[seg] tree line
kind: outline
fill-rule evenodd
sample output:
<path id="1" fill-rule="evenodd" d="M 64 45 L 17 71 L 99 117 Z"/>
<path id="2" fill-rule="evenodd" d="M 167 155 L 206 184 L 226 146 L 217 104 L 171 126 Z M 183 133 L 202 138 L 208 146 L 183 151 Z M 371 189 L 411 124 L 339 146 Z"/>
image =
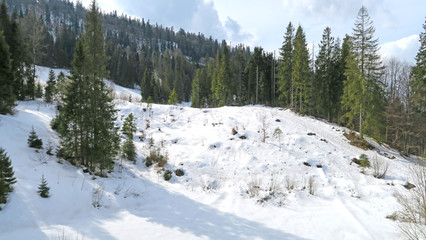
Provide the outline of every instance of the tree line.
<path id="1" fill-rule="evenodd" d="M 99 12 L 98 17 L 103 24 L 99 32 L 105 52 L 105 71 L 95 78 L 106 77 L 121 85 L 129 87 L 140 86 L 143 101 L 167 103 L 171 95 L 179 101 L 191 101 L 193 107 L 216 107 L 234 105 L 259 104 L 287 107 L 301 114 L 307 114 L 346 126 L 360 132 L 361 136 L 368 135 L 410 154 L 425 155 L 424 62 L 424 32 L 420 35 L 421 47 L 416 58 L 416 66 L 412 67 L 393 58 L 382 62 L 379 55 L 378 39 L 374 35 L 375 29 L 366 8 L 361 7 L 351 33 L 342 40 L 333 37 L 330 27 L 325 28 L 316 55 L 310 53 L 302 25 L 296 27 L 290 22 L 285 30 L 283 43 L 277 56 L 259 47 L 252 49 L 243 45 L 230 46 L 226 41 L 219 42 L 199 34 L 188 33 L 181 29 L 177 32 L 170 28 L 125 16 L 118 16 L 116 11 L 106 14 Z M 1 15 L 4 41 L 2 51 L 11 56 L 3 61 L 5 76 L 9 73 L 12 78 L 1 78 L 10 87 L 2 88 L 1 113 L 11 112 L 14 100 L 34 99 L 39 91 L 35 81 L 35 65 L 71 67 L 75 71 L 76 54 L 86 48 L 76 49 L 82 35 L 88 30 L 86 10 L 78 2 L 74 5 L 68 1 L 57 0 L 39 1 L 24 8 L 16 1 L 8 1 L 13 8 L 10 18 L 4 0 Z"/>

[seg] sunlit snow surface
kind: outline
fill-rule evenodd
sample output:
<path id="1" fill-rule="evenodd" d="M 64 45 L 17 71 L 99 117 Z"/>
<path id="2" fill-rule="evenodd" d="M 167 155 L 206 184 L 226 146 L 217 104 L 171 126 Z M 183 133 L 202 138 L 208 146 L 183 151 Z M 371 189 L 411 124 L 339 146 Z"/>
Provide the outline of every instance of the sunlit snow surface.
<path id="1" fill-rule="evenodd" d="M 379 151 L 395 157 L 392 161 L 373 150 L 365 151 L 350 145 L 343 135 L 345 129 L 310 117 L 302 117 L 288 110 L 258 106 L 228 107 L 213 109 L 193 109 L 186 105 L 174 106 L 153 104 L 151 108 L 140 102 L 139 90 L 127 89 L 114 85 L 116 107 L 118 111 L 117 125 L 121 126 L 126 116 L 131 113 L 135 114 L 138 131 L 134 139 L 138 155 L 137 164 L 119 160 L 113 173 L 107 178 L 95 178 L 69 163 L 58 163 L 56 158 L 45 154 L 49 141 L 55 150 L 59 140 L 58 135 L 49 126 L 51 119 L 56 115 L 55 104 L 47 104 L 41 100 L 18 102 L 14 115 L 0 115 L 0 144 L 10 155 L 18 182 L 7 203 L 0 212 L 0 239 L 217 239 L 396 239 L 400 237 L 397 225 L 386 217 L 399 208 L 394 193 L 406 191 L 402 186 L 407 180 L 410 161 L 402 157 L 395 151 L 376 145 Z M 184 176 L 178 177 L 174 174 L 170 182 L 164 181 L 160 169 L 154 166 L 147 168 L 143 160 L 149 153 L 149 138 L 154 138 L 154 148 L 161 148 L 161 152 L 168 155 L 169 161 L 165 169 L 175 170 L 181 167 L 185 172 Z M 389 170 L 386 178 L 381 180 L 373 178 L 369 169 L 364 175 L 356 164 L 351 164 L 351 159 L 363 153 L 367 154 L 371 159 L 378 158 L 389 163 Z M 45 149 L 38 153 L 27 146 L 27 139 L 32 126 L 42 139 Z M 36 191 L 43 173 L 52 191 L 49 199 L 40 198 Z M 99 185 L 105 190 L 100 209 L 92 207 L 92 191 Z M 37 68 L 42 83 L 47 81 L 48 68 Z M 310 177 L 315 181 L 315 195 L 310 195 L 307 187 Z M 286 181 L 295 181 L 295 189 L 288 191 Z M 273 136 L 275 128 L 280 128 L 282 132 L 281 138 Z M 266 142 L 262 142 L 263 128 L 266 132 Z M 232 127 L 238 131 L 237 135 L 232 135 Z M 146 138 L 141 142 L 142 129 Z M 128 103 L 130 93 L 133 101 Z"/>

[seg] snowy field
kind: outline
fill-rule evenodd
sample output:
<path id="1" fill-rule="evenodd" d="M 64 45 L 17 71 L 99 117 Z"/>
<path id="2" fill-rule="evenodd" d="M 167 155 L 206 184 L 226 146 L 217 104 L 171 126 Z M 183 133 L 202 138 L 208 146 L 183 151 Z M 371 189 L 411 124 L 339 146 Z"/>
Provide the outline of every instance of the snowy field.
<path id="1" fill-rule="evenodd" d="M 14 115 L 0 115 L 0 146 L 6 149 L 11 158 L 17 181 L 7 203 L 0 212 L 0 239 L 195 239 L 400 239 L 399 230 L 394 222 L 385 218 L 399 208 L 394 193 L 407 191 L 402 185 L 409 181 L 408 174 L 409 160 L 402 157 L 395 151 L 375 144 L 376 149 L 365 151 L 351 145 L 343 135 L 345 129 L 310 117 L 302 117 L 288 110 L 258 106 L 228 107 L 213 109 L 195 109 L 184 105 L 174 106 L 153 104 L 151 108 L 139 101 L 139 91 L 114 86 L 118 112 L 117 125 L 121 126 L 128 114 L 135 114 L 138 131 L 134 139 L 138 156 L 136 164 L 123 160 L 118 160 L 114 172 L 107 178 L 94 177 L 71 165 L 46 154 L 46 146 L 50 143 L 55 148 L 58 144 L 58 135 L 50 128 L 49 123 L 56 113 L 54 104 L 47 104 L 41 100 L 18 102 Z M 145 158 L 150 152 L 150 139 L 154 139 L 152 149 L 157 149 L 169 159 L 165 168 L 170 170 L 183 169 L 186 175 L 179 177 L 174 174 L 170 182 L 164 181 L 161 169 L 155 166 L 145 167 Z M 376 158 L 389 164 L 389 170 L 385 179 L 373 178 L 371 168 L 362 173 L 362 169 L 350 161 L 364 153 L 372 160 Z M 44 149 L 37 153 L 27 146 L 27 139 L 32 126 L 43 141 Z M 42 174 L 47 179 L 51 194 L 50 198 L 43 199 L 36 193 Z M 103 194 L 98 196 L 102 206 L 98 208 L 93 207 L 94 190 L 100 190 Z M 47 81 L 48 70 L 40 67 L 37 71 L 42 83 Z M 279 136 L 273 134 L 278 127 L 283 133 Z M 128 102 L 130 94 L 133 101 Z"/>

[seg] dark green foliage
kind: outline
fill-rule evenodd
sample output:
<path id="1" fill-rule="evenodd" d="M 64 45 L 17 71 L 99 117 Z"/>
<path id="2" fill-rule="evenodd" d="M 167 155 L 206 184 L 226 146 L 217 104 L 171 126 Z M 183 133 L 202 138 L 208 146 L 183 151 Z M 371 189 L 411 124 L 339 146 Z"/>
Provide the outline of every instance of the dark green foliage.
<path id="1" fill-rule="evenodd" d="M 43 92 L 40 82 L 38 82 L 36 86 L 35 93 L 35 98 L 42 98 L 43 96 Z"/>
<path id="2" fill-rule="evenodd" d="M 175 90 L 174 88 L 169 97 L 168 104 L 172 105 L 176 105 L 178 101 L 178 97 Z"/>
<path id="3" fill-rule="evenodd" d="M 122 131 L 128 138 L 133 138 L 133 134 L 135 133 L 137 129 L 134 121 L 134 117 L 133 113 L 130 113 L 126 118 L 124 124 L 123 122 Z"/>
<path id="4" fill-rule="evenodd" d="M 311 100 L 310 98 L 311 94 L 311 73 L 309 65 L 309 54 L 306 41 L 305 35 L 301 26 L 299 25 L 298 29 L 297 29 L 294 41 L 293 62 L 292 77 L 294 93 L 293 94 L 293 99 L 294 109 L 302 113 L 306 113 L 310 110 Z"/>
<path id="5" fill-rule="evenodd" d="M 48 198 L 50 194 L 49 191 L 50 191 L 50 187 L 48 187 L 47 182 L 47 181 L 44 177 L 44 175 L 42 175 L 41 182 L 38 188 L 37 194 L 38 192 L 39 194 L 42 198 Z"/>
<path id="6" fill-rule="evenodd" d="M 173 175 L 171 170 L 166 170 L 163 175 L 165 181 L 169 181 L 172 177 L 172 175 Z"/>
<path id="7" fill-rule="evenodd" d="M 0 92 L 0 114 L 11 113 L 15 98 L 13 92 L 13 79 L 10 64 L 10 60 L 9 47 L 5 39 L 2 31 L 0 29 L 0 87 L 1 85 Z"/>
<path id="8" fill-rule="evenodd" d="M 134 131 L 135 133 L 137 129 L 134 122 L 134 117 L 132 113 L 130 113 L 126 119 L 122 127 L 122 131 L 127 137 L 122 147 L 124 157 L 128 159 L 129 161 L 136 162 L 136 148 L 133 141 Z"/>
<path id="9" fill-rule="evenodd" d="M 33 127 L 32 129 L 29 136 L 27 140 L 28 145 L 32 148 L 41 149 L 43 144 L 41 139 L 38 136 Z"/>
<path id="10" fill-rule="evenodd" d="M 383 86 L 384 84 L 380 81 L 383 74 L 383 68 L 379 53 L 378 40 L 373 38 L 375 30 L 369 17 L 366 8 L 363 6 L 359 11 L 351 39 L 352 46 L 351 49 L 352 55 L 348 56 L 347 64 L 345 74 L 347 77 L 344 90 L 344 95 L 342 102 L 344 114 L 342 117 L 347 126 L 353 128 L 357 125 L 362 137 L 367 134 L 379 140 L 382 140 L 384 129 L 384 108 L 385 102 Z M 358 115 L 357 119 L 354 118 Z"/>
<path id="11" fill-rule="evenodd" d="M 313 93 L 315 105 L 315 114 L 330 121 L 336 121 L 339 108 L 340 108 L 340 100 L 343 89 L 344 76 L 342 73 L 340 66 L 340 43 L 331 36 L 331 29 L 328 27 L 324 30 L 322 39 L 319 47 L 320 49 L 315 62 L 315 75 L 313 85 Z"/>
<path id="12" fill-rule="evenodd" d="M 134 144 L 133 139 L 129 138 L 127 138 L 124 143 L 122 149 L 123 147 L 123 153 L 124 157 L 128 159 L 129 161 L 136 162 L 136 148 Z"/>
<path id="13" fill-rule="evenodd" d="M 279 65 L 278 78 L 279 94 L 280 92 L 279 98 L 285 106 L 293 107 L 294 103 L 293 99 L 295 95 L 294 92 L 295 90 L 292 78 L 293 68 L 293 51 L 294 47 L 293 43 L 294 39 L 294 28 L 291 22 L 287 26 L 283 44 L 281 48 L 280 47 L 281 64 Z"/>
<path id="14" fill-rule="evenodd" d="M 59 110 L 58 120 L 60 121 L 58 131 L 61 136 L 61 144 L 65 158 L 88 167 L 94 171 L 98 169 L 103 175 L 103 171 L 112 169 L 113 161 L 119 150 L 119 137 L 114 123 L 116 118 L 116 111 L 109 95 L 110 90 L 105 85 L 103 78 L 107 76 L 106 67 L 106 63 L 107 59 L 104 51 L 104 43 L 102 27 L 99 10 L 96 5 L 96 2 L 92 2 L 91 8 L 86 17 L 87 21 L 84 34 L 78 40 L 75 50 L 73 64 L 73 69 L 71 72 L 70 83 L 66 85 L 62 106 Z"/>
<path id="15" fill-rule="evenodd" d="M 7 197 L 10 192 L 12 192 L 13 188 L 12 185 L 16 183 L 16 179 L 14 176 L 14 172 L 12 167 L 10 158 L 8 157 L 4 149 L 0 147 L 0 204 L 3 204 L 7 202 Z"/>
<path id="16" fill-rule="evenodd" d="M 179 176 L 184 176 L 184 170 L 182 169 L 176 169 L 175 172 L 176 176 L 181 177 Z"/>
<path id="17" fill-rule="evenodd" d="M 359 158 L 360 163 L 359 165 L 364 168 L 366 168 L 370 167 L 370 162 L 367 155 L 365 154 L 361 154 Z"/>
<path id="18" fill-rule="evenodd" d="M 49 77 L 47 82 L 47 86 L 45 88 L 45 95 L 44 93 L 45 100 L 46 102 L 51 103 L 56 92 L 55 89 L 56 82 L 55 77 L 55 75 L 52 69 L 49 72 Z"/>

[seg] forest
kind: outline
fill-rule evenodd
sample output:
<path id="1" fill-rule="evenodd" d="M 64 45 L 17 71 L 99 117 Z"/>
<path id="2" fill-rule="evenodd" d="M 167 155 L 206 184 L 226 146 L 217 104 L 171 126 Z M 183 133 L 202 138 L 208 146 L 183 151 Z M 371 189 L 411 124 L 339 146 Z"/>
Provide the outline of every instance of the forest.
<path id="1" fill-rule="evenodd" d="M 97 11 L 100 23 L 92 19 L 100 38 L 90 40 L 87 36 L 89 14 L 79 1 L 75 4 L 67 0 L 2 0 L 0 12 L 1 89 L 0 94 L 0 114 L 12 113 L 15 100 L 32 100 L 52 91 L 36 82 L 35 65 L 71 69 L 71 76 L 63 76 L 55 82 L 63 82 L 66 77 L 79 88 L 99 89 L 99 98 L 107 97 L 104 87 L 98 79 L 107 78 L 122 86 L 141 89 L 142 101 L 165 104 L 176 101 L 169 101 L 172 96 L 179 102 L 191 102 L 192 107 L 201 108 L 257 104 L 275 107 L 289 108 L 302 115 L 308 115 L 342 125 L 360 133 L 361 137 L 368 136 L 397 149 L 403 154 L 425 156 L 426 124 L 426 21 L 420 34 L 420 46 L 414 66 L 395 58 L 381 59 L 375 28 L 366 8 L 362 6 L 352 28 L 342 40 L 333 36 L 332 29 L 325 27 L 317 54 L 310 53 L 302 23 L 297 26 L 291 22 L 284 26 L 282 46 L 277 54 L 265 51 L 261 46 L 251 48 L 242 44 L 232 46 L 224 40 L 162 26 L 145 19 L 133 18 L 115 11 L 108 13 Z M 62 95 L 57 124 L 60 133 L 64 136 L 71 130 L 63 127 L 75 112 L 72 106 L 67 105 L 67 97 L 73 97 L 70 87 L 65 84 Z M 114 141 L 108 143 L 94 142 L 105 147 L 98 149 L 100 154 L 106 149 L 110 149 L 106 157 L 114 156 Z M 98 55 L 102 63 L 98 66 L 94 63 L 84 67 L 84 61 Z M 90 54 L 87 45 L 92 40 L 101 47 Z M 105 121 L 105 128 L 110 128 L 110 137 L 114 138 L 113 124 Z M 80 152 L 83 162 L 89 164 L 92 157 Z M 113 103 L 109 100 L 103 103 L 113 113 Z M 74 93 L 89 98 L 92 93 L 83 91 Z M 84 80 L 86 75 L 95 72 L 92 82 Z M 69 151 L 73 148 L 83 150 L 71 144 L 81 144 L 70 142 Z M 106 113 L 105 118 L 113 120 L 111 113 Z M 50 94 L 44 98 L 51 102 Z M 83 142 L 90 138 L 81 137 Z M 74 121 L 87 121 L 82 118 Z M 92 119 L 95 115 L 86 117 Z"/>

